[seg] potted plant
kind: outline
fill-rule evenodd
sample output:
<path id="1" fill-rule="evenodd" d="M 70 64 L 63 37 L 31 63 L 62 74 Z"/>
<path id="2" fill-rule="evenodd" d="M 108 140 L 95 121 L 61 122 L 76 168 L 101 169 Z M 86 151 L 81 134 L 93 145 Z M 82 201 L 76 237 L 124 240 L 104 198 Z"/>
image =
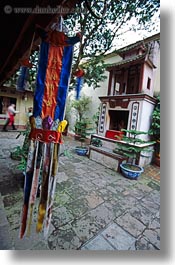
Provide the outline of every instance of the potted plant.
<path id="1" fill-rule="evenodd" d="M 91 99 L 90 97 L 84 95 L 78 100 L 73 100 L 71 106 L 76 112 L 76 121 L 74 127 L 75 136 L 74 134 L 75 140 L 79 140 L 81 136 L 83 128 L 86 128 L 87 124 L 86 114 L 90 107 Z"/>
<path id="2" fill-rule="evenodd" d="M 83 155 L 87 154 L 89 148 L 85 147 L 85 142 L 87 138 L 87 136 L 91 134 L 93 129 L 92 122 L 91 123 L 87 117 L 86 119 L 86 114 L 87 114 L 90 108 L 90 103 L 92 102 L 91 98 L 85 95 L 81 95 L 83 96 L 78 100 L 74 100 L 71 105 L 72 109 L 73 107 L 75 111 L 76 109 L 76 120 L 74 128 L 75 136 L 74 134 L 75 140 L 81 141 L 81 145 L 80 146 L 76 146 L 75 150 L 79 155 Z"/>
<path id="3" fill-rule="evenodd" d="M 90 126 L 91 123 L 86 119 L 84 119 L 80 121 L 77 121 L 75 125 L 76 135 L 79 136 L 78 140 L 79 140 L 81 144 L 80 146 L 76 146 L 75 149 L 76 153 L 79 155 L 86 155 L 88 151 L 88 150 L 87 146 L 84 145 L 88 135 L 90 135 L 92 128 Z"/>
<path id="4" fill-rule="evenodd" d="M 124 134 L 122 141 L 117 142 L 117 146 L 114 150 L 114 152 L 122 155 L 126 157 L 127 159 L 127 163 L 124 163 L 120 164 L 121 171 L 124 176 L 130 179 L 137 179 L 144 170 L 143 167 L 142 167 L 138 165 L 140 153 L 143 151 L 150 152 L 151 150 L 148 146 L 155 143 L 154 141 L 148 141 L 140 139 L 140 135 L 147 134 L 149 133 L 147 132 L 140 131 L 134 130 L 128 130 L 122 129 L 126 134 L 125 136 Z"/>
<path id="5" fill-rule="evenodd" d="M 150 134 L 152 139 L 156 141 L 155 148 L 155 150 L 153 160 L 154 161 L 156 165 L 160 166 L 160 96 L 157 97 L 157 102 L 153 111 L 152 116 L 151 124 L 150 128 L 149 133 Z"/>
<path id="6" fill-rule="evenodd" d="M 102 140 L 98 138 L 94 137 L 91 139 L 91 144 L 94 146 L 98 147 L 102 146 Z"/>

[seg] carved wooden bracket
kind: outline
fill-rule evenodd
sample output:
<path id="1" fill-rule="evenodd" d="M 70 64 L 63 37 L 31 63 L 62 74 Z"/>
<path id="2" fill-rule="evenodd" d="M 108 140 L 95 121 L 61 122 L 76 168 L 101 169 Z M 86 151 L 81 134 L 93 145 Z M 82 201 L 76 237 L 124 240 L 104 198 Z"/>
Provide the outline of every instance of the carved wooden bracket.
<path id="1" fill-rule="evenodd" d="M 130 99 L 125 100 L 127 99 L 109 99 L 109 104 L 110 108 L 115 108 L 116 106 L 120 106 L 122 108 L 127 108 L 130 101 Z"/>

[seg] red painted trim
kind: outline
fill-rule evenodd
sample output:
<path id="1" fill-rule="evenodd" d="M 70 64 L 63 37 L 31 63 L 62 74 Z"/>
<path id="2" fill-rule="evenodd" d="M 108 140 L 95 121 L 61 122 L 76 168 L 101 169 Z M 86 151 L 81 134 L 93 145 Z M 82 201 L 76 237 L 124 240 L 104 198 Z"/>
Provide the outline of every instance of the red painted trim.
<path id="1" fill-rule="evenodd" d="M 30 133 L 29 138 L 33 140 L 37 140 L 41 142 L 50 143 L 50 142 L 59 143 L 61 142 L 61 133 L 57 132 L 58 131 L 46 130 L 34 128 Z"/>

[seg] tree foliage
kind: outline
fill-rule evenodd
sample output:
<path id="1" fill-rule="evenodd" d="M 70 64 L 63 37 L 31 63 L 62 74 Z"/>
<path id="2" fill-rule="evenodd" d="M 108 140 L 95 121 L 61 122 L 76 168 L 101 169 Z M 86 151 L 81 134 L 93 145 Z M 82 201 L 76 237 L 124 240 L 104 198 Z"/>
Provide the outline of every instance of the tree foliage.
<path id="1" fill-rule="evenodd" d="M 92 101 L 90 97 L 84 95 L 78 100 L 74 100 L 71 105 L 77 112 L 77 116 L 78 114 L 77 119 L 78 121 L 82 121 L 82 119 L 85 119 L 86 113 L 89 110 L 91 101 Z"/>
<path id="2" fill-rule="evenodd" d="M 34 91 L 36 82 L 36 78 L 38 65 L 39 57 L 39 50 L 36 50 L 31 54 L 30 59 L 31 64 L 32 62 L 32 66 L 33 67 L 29 68 L 29 71 L 27 80 L 28 86 L 27 84 L 27 89 Z M 4 85 L 14 87 L 16 87 L 17 81 L 19 77 L 20 73 L 20 68 L 19 68 L 14 75 L 9 78 L 4 84 Z"/>
<path id="3" fill-rule="evenodd" d="M 97 57 L 93 57 L 86 63 L 83 66 L 84 69 L 86 74 L 85 73 L 84 82 L 86 82 L 90 88 L 92 85 L 95 88 L 100 87 L 99 82 L 100 81 L 102 81 L 107 78 L 106 77 L 104 74 L 104 73 L 106 66 L 102 57 L 103 56 L 99 56 Z"/>
<path id="4" fill-rule="evenodd" d="M 104 68 L 104 64 L 101 56 L 111 49 L 115 41 L 116 42 L 121 33 L 121 29 L 125 26 L 130 22 L 132 18 L 136 18 L 137 21 L 135 25 L 128 25 L 128 30 L 134 30 L 148 27 L 150 21 L 153 16 L 158 10 L 160 6 L 159 0 L 139 0 L 135 1 L 131 0 L 116 0 L 114 1 L 104 0 L 102 1 L 91 1 L 91 7 L 92 13 L 87 8 L 86 3 L 83 1 L 79 7 L 82 12 L 73 13 L 69 15 L 65 21 L 65 26 L 67 27 L 69 34 L 73 34 L 77 29 L 82 33 L 82 37 L 81 42 L 77 45 L 75 49 L 74 64 L 74 70 L 76 70 L 79 65 L 86 61 L 92 60 L 92 63 L 88 63 L 86 67 L 86 71 L 85 82 L 90 82 L 96 89 L 99 81 L 103 81 L 105 77 L 103 76 Z M 93 13 L 103 14 L 104 3 L 108 4 L 107 5 L 106 13 L 99 19 L 99 18 L 94 17 Z"/>
<path id="5" fill-rule="evenodd" d="M 121 154 L 125 156 L 129 159 L 130 159 L 131 164 L 138 163 L 139 159 L 139 156 L 142 151 L 148 152 L 152 152 L 152 151 L 148 146 L 144 146 L 143 144 L 147 144 L 150 145 L 155 143 L 155 141 L 144 140 L 140 138 L 138 138 L 142 135 L 148 135 L 148 132 L 143 131 L 131 130 L 122 129 L 123 132 L 127 133 L 127 135 L 124 135 L 121 142 L 120 141 L 116 143 L 117 147 L 114 150 L 115 153 Z"/>
<path id="6" fill-rule="evenodd" d="M 127 26 L 127 31 L 141 29 L 143 28 L 149 31 L 151 18 L 159 10 L 160 4 L 160 0 L 113 0 L 115 1 L 107 0 L 90 0 L 92 1 L 84 0 L 77 6 L 73 12 L 66 16 L 64 20 L 64 26 L 67 35 L 71 36 L 75 35 L 75 31 L 81 32 L 82 36 L 80 43 L 76 44 L 74 49 L 73 68 L 73 72 L 80 66 L 83 64 L 86 73 L 85 76 L 85 81 L 88 85 L 92 85 L 94 89 L 100 85 L 97 84 L 105 79 L 104 73 L 105 67 L 103 57 L 113 46 L 115 42 L 116 45 L 122 32 L 122 28 L 124 31 L 124 26 Z M 31 69 L 31 77 L 29 81 L 31 86 L 33 87 L 33 81 L 35 81 L 36 73 L 36 66 L 35 69 Z M 70 88 L 75 88 L 75 79 L 72 75 Z M 35 52 L 35 57 L 36 61 L 32 59 L 33 64 L 37 63 L 37 57 Z M 16 76 L 11 78 L 13 85 L 16 80 Z M 130 22 L 134 17 L 136 20 L 133 25 Z M 106 8 L 104 10 L 104 4 L 106 4 Z"/>

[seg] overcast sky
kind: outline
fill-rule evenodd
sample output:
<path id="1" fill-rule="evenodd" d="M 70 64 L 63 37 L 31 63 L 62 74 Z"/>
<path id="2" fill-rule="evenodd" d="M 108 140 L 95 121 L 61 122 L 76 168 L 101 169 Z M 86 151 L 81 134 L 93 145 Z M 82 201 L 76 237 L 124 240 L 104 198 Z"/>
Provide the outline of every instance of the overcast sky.
<path id="1" fill-rule="evenodd" d="M 131 31 L 127 29 L 132 25 L 136 25 L 136 20 L 134 17 L 130 22 L 130 24 L 123 29 L 122 28 L 122 32 L 124 32 L 120 37 L 115 40 L 113 49 L 112 50 L 121 48 L 130 44 L 146 38 L 160 32 L 160 19 L 159 17 L 160 11 L 156 13 L 152 19 L 152 20 L 150 24 L 149 31 L 148 29 Z"/>

